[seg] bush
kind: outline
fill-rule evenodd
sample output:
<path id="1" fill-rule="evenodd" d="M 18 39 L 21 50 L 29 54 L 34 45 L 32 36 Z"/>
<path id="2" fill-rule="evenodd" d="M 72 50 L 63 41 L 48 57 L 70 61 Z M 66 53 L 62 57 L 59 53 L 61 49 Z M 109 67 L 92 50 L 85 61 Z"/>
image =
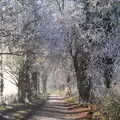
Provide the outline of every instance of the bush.
<path id="1" fill-rule="evenodd" d="M 113 93 L 110 89 L 109 91 L 104 98 L 99 107 L 98 112 L 99 110 L 99 115 L 97 116 L 102 116 L 100 120 L 120 120 L 120 97 L 114 94 L 114 91 Z"/>

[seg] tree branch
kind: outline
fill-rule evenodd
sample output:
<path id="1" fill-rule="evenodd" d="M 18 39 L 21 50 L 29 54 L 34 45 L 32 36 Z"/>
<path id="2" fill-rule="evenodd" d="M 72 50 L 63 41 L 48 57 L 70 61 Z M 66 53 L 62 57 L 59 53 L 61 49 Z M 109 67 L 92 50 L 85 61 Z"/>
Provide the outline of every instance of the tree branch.
<path id="1" fill-rule="evenodd" d="M 12 53 L 8 52 L 4 52 L 6 53 L 0 53 L 0 55 L 10 55 L 21 56 L 25 54 L 21 52 L 17 53 L 19 52 L 10 52 Z"/>
<path id="2" fill-rule="evenodd" d="M 56 0 L 57 4 L 59 8 L 60 13 L 62 14 L 62 9 L 60 4 L 58 0 Z"/>

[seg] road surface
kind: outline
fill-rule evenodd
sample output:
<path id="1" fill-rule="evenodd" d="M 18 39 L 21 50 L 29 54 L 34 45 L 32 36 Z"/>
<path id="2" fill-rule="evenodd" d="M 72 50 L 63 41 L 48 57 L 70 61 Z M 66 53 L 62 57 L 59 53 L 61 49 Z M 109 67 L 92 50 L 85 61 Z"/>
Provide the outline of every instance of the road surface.
<path id="1" fill-rule="evenodd" d="M 46 101 L 45 105 L 42 106 L 42 109 L 40 105 L 40 108 L 33 117 L 28 120 L 71 120 L 70 117 L 70 116 L 71 115 L 67 114 L 68 110 L 66 106 L 65 107 L 64 99 L 58 95 L 50 95 L 47 102 Z"/>

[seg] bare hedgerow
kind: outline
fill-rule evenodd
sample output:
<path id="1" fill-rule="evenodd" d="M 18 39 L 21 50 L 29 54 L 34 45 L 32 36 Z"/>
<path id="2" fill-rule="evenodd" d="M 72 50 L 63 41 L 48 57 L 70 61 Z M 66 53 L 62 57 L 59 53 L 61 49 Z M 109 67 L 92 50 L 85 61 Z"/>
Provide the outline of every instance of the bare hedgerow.
<path id="1" fill-rule="evenodd" d="M 120 97 L 114 93 L 115 92 L 111 89 L 112 90 L 109 90 L 105 96 L 104 97 L 104 98 L 99 106 L 99 112 L 102 114 L 103 118 L 103 119 L 108 120 L 120 120 Z"/>

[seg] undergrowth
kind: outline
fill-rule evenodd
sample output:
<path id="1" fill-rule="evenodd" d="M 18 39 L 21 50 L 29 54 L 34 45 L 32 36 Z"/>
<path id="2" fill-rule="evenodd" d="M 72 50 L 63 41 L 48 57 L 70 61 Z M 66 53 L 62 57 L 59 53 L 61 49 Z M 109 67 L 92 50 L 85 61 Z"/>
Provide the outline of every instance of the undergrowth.
<path id="1" fill-rule="evenodd" d="M 110 89 L 108 93 L 107 91 L 107 93 L 102 101 L 98 106 L 97 104 L 98 108 L 97 111 L 93 114 L 93 118 L 96 120 L 120 120 L 120 97 L 114 94 L 115 93 L 111 90 Z"/>

